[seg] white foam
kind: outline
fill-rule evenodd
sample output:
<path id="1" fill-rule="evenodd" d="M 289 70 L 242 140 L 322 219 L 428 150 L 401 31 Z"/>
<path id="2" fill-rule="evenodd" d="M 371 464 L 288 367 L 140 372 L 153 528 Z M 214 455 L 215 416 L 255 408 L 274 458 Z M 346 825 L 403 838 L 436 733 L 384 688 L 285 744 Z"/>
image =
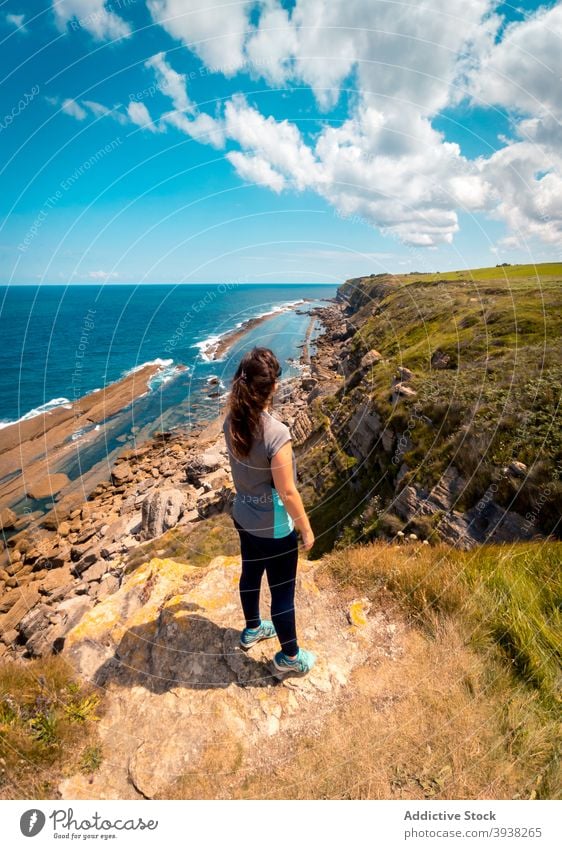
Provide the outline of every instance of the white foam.
<path id="1" fill-rule="evenodd" d="M 216 350 L 221 338 L 232 331 L 229 330 L 224 333 L 213 335 L 202 341 L 194 343 L 192 347 L 198 348 L 202 359 L 206 362 L 210 362 L 213 361 L 213 354 Z"/>
<path id="2" fill-rule="evenodd" d="M 153 391 L 174 379 L 186 369 L 173 364 L 173 360 L 170 360 L 167 366 L 163 367 L 149 380 L 148 385 L 150 391 Z"/>
<path id="3" fill-rule="evenodd" d="M 221 340 L 240 329 L 249 322 L 273 316 L 292 309 L 297 306 L 306 302 L 303 298 L 293 301 L 285 302 L 263 312 L 248 317 L 236 323 L 233 328 L 228 329 L 219 334 L 214 334 L 201 341 L 195 343 L 191 346 L 199 349 L 201 359 L 206 362 L 221 361 L 224 357 L 215 359 L 214 355 Z"/>
<path id="4" fill-rule="evenodd" d="M 162 368 L 167 368 L 173 364 L 173 359 L 167 359 L 157 358 L 153 360 L 145 362 L 134 367 L 122 373 L 122 379 L 141 370 L 148 366 L 152 365 L 156 365 Z"/>
<path id="5" fill-rule="evenodd" d="M 17 420 L 0 422 L 0 429 L 31 419 L 39 415 L 50 412 L 60 407 L 67 409 L 71 409 L 72 405 L 69 399 L 63 397 L 52 399 L 44 404 L 32 409 Z"/>

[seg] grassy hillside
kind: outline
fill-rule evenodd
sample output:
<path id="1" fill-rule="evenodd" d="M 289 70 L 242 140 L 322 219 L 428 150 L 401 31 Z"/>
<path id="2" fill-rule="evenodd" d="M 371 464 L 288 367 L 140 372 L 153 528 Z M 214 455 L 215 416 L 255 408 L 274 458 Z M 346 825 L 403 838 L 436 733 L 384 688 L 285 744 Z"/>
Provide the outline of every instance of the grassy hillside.
<path id="1" fill-rule="evenodd" d="M 352 477 L 344 459 L 324 477 L 319 494 L 316 483 L 306 492 L 310 507 L 322 500 L 317 526 L 325 540 L 322 550 L 328 550 L 343 529 L 329 530 L 343 504 L 346 527 L 364 512 L 377 513 L 381 521 L 357 522 L 359 535 L 346 531 L 344 542 L 372 538 L 390 527 L 394 532 L 399 526 L 392 515 L 383 517 L 368 505 L 376 495 L 384 507 L 393 493 L 398 467 L 382 449 L 365 464 L 355 464 L 346 445 L 351 417 L 365 400 L 395 435 L 406 432 L 412 444 L 403 458 L 409 469 L 405 481 L 430 489 L 452 463 L 467 481 L 455 509 L 465 511 L 476 504 L 491 483 L 497 483 L 496 503 L 531 518 L 539 533 L 557 533 L 562 501 L 562 430 L 560 426 L 560 402 L 562 383 L 562 263 L 537 266 L 516 266 L 434 275 L 378 276 L 350 280 L 340 288 L 341 298 L 351 305 L 349 317 L 354 333 L 345 343 L 351 365 L 358 367 L 362 356 L 374 347 L 384 358 L 366 372 L 357 371 L 338 394 L 314 402 L 313 412 L 323 429 L 334 437 L 331 445 L 324 440 L 303 459 L 310 479 L 336 452 L 347 454 L 355 480 L 351 493 L 345 481 Z M 417 395 L 392 405 L 389 389 L 399 366 L 410 368 L 415 373 L 409 384 Z M 501 470 L 514 460 L 529 467 L 525 477 L 507 477 Z"/>

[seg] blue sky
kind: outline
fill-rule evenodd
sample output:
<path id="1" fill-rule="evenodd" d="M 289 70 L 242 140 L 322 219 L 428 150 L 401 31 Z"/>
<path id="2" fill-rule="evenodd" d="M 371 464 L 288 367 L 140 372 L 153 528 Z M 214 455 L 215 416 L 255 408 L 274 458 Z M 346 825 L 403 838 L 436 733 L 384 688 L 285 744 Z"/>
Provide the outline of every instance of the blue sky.
<path id="1" fill-rule="evenodd" d="M 253 282 L 333 282 L 366 273 L 444 270 L 509 262 L 538 262 L 559 259 L 562 230 L 561 93 L 562 3 L 497 3 L 457 0 L 312 0 L 247 2 L 184 0 L 60 0 L 55 2 L 9 0 L 0 5 L 1 104 L 0 283 L 195 282 L 234 280 Z"/>

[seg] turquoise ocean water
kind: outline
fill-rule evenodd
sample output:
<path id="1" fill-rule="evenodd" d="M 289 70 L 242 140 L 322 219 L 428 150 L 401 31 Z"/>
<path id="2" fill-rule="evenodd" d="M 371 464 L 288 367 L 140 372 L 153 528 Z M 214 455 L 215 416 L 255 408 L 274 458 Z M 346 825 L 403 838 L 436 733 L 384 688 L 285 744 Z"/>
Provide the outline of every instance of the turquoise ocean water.
<path id="1" fill-rule="evenodd" d="M 241 355 L 256 343 L 273 349 L 284 367 L 283 376 L 297 373 L 289 360 L 298 358 L 310 316 L 289 309 L 250 330 L 220 361 L 210 361 L 208 354 L 213 341 L 245 320 L 308 299 L 296 309 L 304 310 L 336 295 L 336 285 L 264 285 L 221 283 L 196 285 L 146 285 L 0 286 L 0 441 L 3 425 L 68 402 L 113 382 L 146 363 L 157 361 L 163 366 L 147 394 L 136 400 L 127 413 L 105 423 L 102 440 L 87 439 L 75 462 L 64 470 L 73 478 L 115 448 L 158 430 L 195 424 L 215 417 Z M 211 377 L 219 377 L 220 385 L 211 387 L 208 382 Z M 79 446 L 84 434 L 76 433 L 71 437 Z"/>

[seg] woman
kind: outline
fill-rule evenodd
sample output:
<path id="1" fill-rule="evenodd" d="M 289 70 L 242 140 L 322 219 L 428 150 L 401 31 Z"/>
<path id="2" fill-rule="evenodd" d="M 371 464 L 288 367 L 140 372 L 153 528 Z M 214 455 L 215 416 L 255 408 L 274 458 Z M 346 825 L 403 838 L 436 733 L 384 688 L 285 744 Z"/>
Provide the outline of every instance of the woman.
<path id="1" fill-rule="evenodd" d="M 241 602 L 246 622 L 240 641 L 242 648 L 247 649 L 262 639 L 278 636 L 282 649 L 273 657 L 275 672 L 304 675 L 311 669 L 316 659 L 314 654 L 299 647 L 296 632 L 294 598 L 298 556 L 297 529 L 301 532 L 304 550 L 309 550 L 314 542 L 314 536 L 300 496 L 296 487 L 296 467 L 289 428 L 268 412 L 281 372 L 279 362 L 270 349 L 255 347 L 242 358 L 233 379 L 229 407 L 223 425 L 236 493 L 232 516 L 240 538 L 242 568 L 239 584 Z M 271 593 L 271 621 L 260 619 L 259 607 L 260 585 L 265 569 Z"/>

